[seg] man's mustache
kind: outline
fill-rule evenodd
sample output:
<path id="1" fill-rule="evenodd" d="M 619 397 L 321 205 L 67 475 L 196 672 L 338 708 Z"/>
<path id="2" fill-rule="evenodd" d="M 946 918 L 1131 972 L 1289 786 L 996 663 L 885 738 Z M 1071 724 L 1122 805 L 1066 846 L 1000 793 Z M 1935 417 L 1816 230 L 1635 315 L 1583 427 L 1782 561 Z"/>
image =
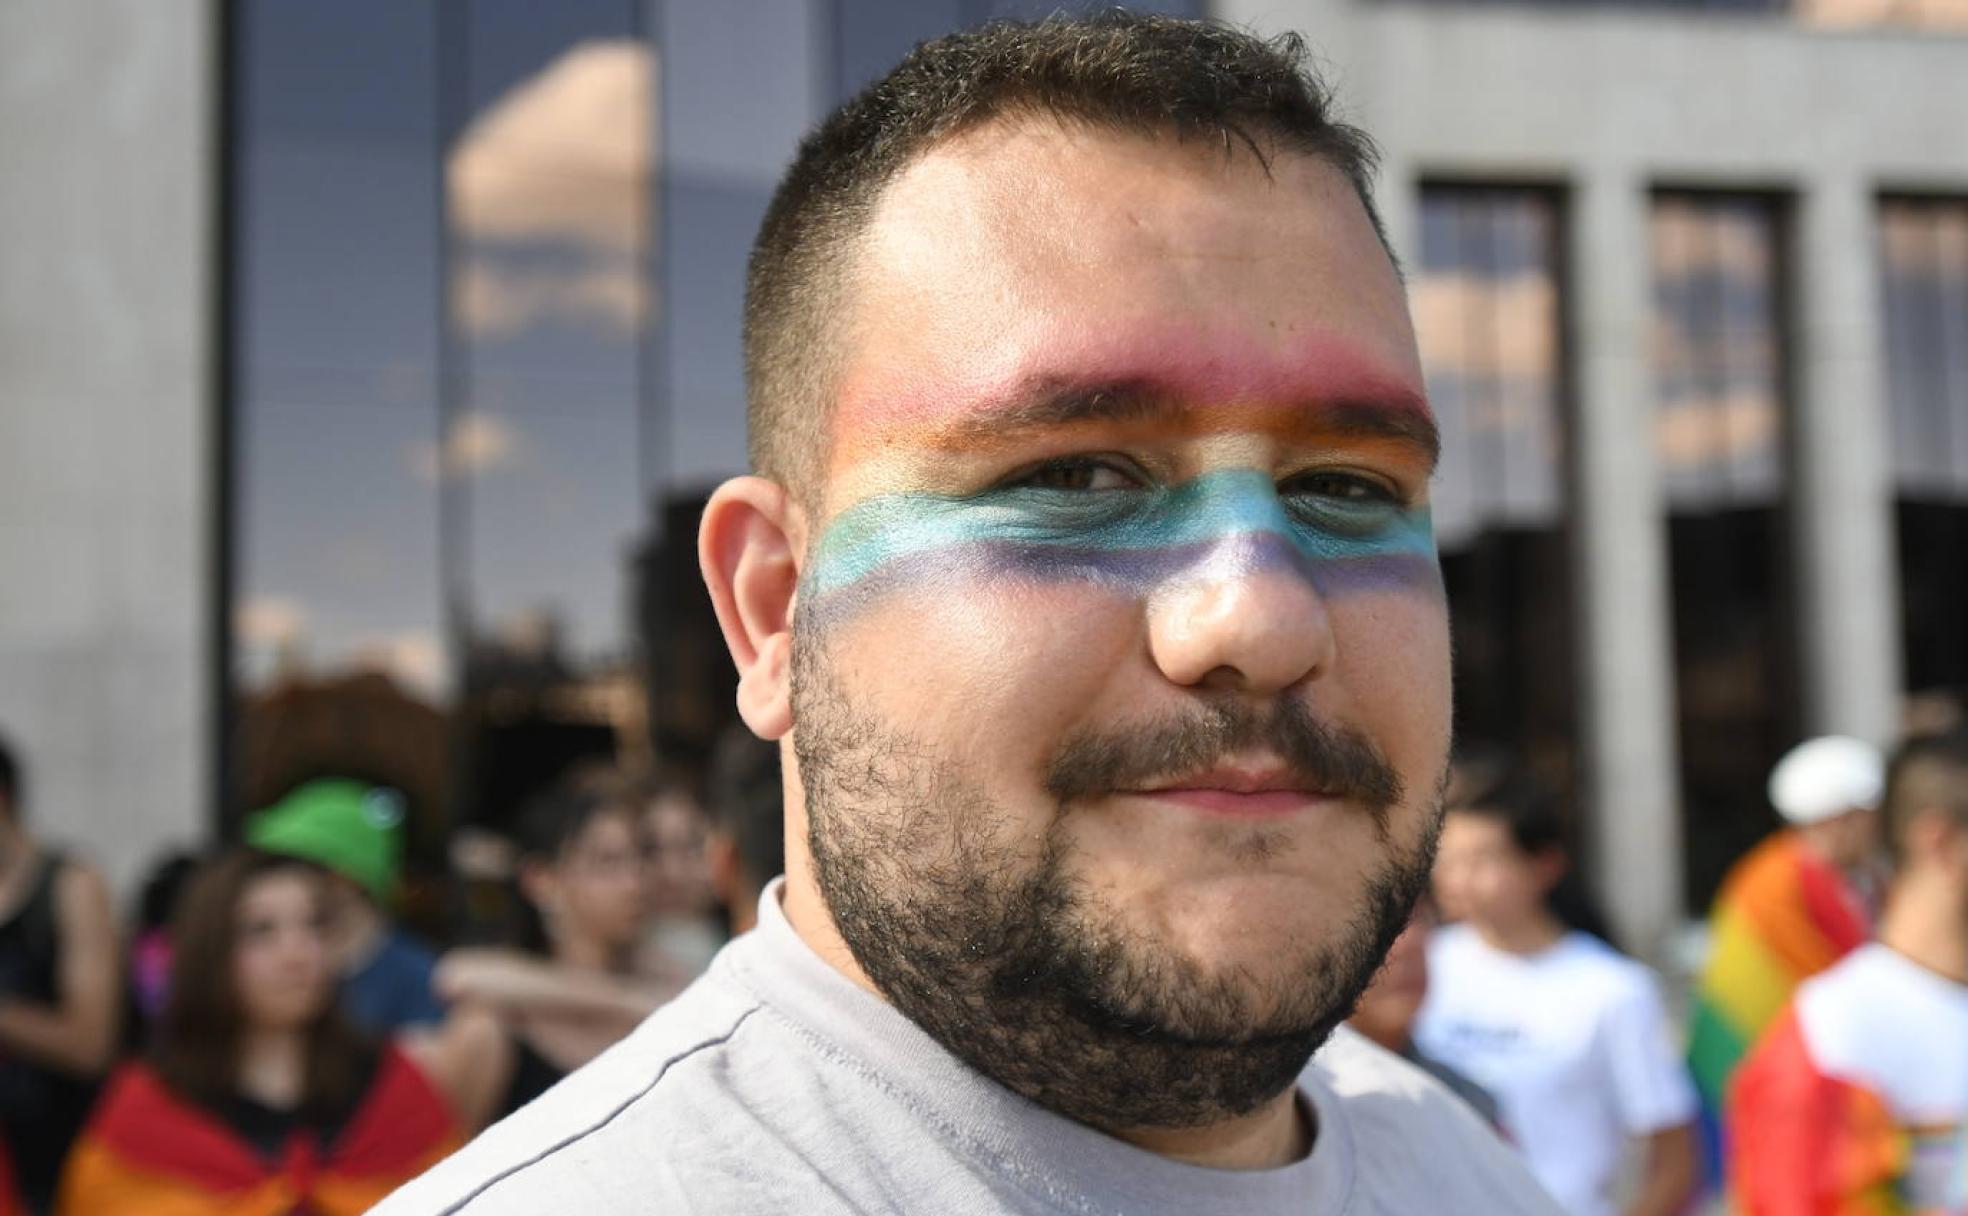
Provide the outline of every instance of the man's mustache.
<path id="1" fill-rule="evenodd" d="M 1229 697 L 1112 731 L 1085 732 L 1068 738 L 1047 768 L 1045 788 L 1061 802 L 1126 789 L 1149 788 L 1217 767 L 1242 753 L 1269 752 L 1282 761 L 1293 784 L 1366 807 L 1383 826 L 1387 810 L 1401 802 L 1404 790 L 1399 775 L 1372 742 L 1356 730 L 1319 721 L 1302 702 L 1281 698 L 1264 707 Z"/>

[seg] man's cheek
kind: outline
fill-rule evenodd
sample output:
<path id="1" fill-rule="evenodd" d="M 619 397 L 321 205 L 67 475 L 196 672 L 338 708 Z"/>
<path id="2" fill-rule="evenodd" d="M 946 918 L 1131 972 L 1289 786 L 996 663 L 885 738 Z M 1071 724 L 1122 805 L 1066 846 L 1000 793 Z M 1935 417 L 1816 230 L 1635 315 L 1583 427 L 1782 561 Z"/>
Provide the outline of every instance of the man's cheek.
<path id="1" fill-rule="evenodd" d="M 1361 715 L 1362 723 L 1381 744 L 1413 794 L 1429 794 L 1447 754 L 1452 713 L 1451 659 L 1446 601 L 1438 581 L 1359 593 L 1334 599 L 1333 622 L 1338 660 L 1336 677 Z"/>
<path id="2" fill-rule="evenodd" d="M 861 585 L 803 604 L 797 628 L 807 633 L 802 645 L 819 647 L 857 700 L 895 724 L 928 736 L 952 732 L 979 745 L 1013 734 L 1065 729 L 1074 720 L 1075 708 L 1117 672 L 1127 654 L 1141 647 L 1139 595 L 1079 579 L 1009 577 L 1001 567 L 981 570 L 963 554 L 946 564 L 924 557 Z"/>

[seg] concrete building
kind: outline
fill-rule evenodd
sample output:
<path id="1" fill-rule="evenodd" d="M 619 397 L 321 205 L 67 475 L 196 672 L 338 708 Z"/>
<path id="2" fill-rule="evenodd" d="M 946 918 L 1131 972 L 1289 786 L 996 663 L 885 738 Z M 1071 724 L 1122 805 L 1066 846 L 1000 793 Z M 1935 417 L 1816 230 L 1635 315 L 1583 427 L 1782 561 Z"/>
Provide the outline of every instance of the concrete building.
<path id="1" fill-rule="evenodd" d="M 0 681 L 0 725 L 30 763 L 33 810 L 52 834 L 98 853 L 125 883 L 165 844 L 196 841 L 309 769 L 342 764 L 422 790 L 429 849 L 461 818 L 496 821 L 508 793 L 582 750 L 634 751 L 648 724 L 619 690 L 657 661 L 656 743 L 698 749 L 720 722 L 702 691 L 722 678 L 679 548 L 697 493 L 744 461 L 736 326 L 743 252 L 775 178 L 803 128 L 918 40 L 975 20 L 1053 4 L 812 0 L 354 3 L 299 9 L 256 3 L 27 0 L 0 16 Z M 1589 872 L 1628 945 L 1655 951 L 1768 819 L 1761 769 L 1800 732 L 1895 736 L 1905 694 L 1968 685 L 1968 422 L 1968 34 L 1950 3 L 1432 3 L 1425 0 L 1219 0 L 1209 12 L 1266 31 L 1301 30 L 1384 155 L 1380 202 L 1407 267 L 1449 452 L 1436 508 L 1458 626 L 1460 727 L 1576 789 Z M 448 721 L 461 743 L 438 775 L 420 774 L 339 708 L 382 697 L 409 708 L 361 721 Z"/>
<path id="2" fill-rule="evenodd" d="M 1667 413 L 1660 291 L 1660 190 L 1770 199 L 1780 215 L 1768 256 L 1785 289 L 1770 296 L 1783 347 L 1764 411 L 1776 410 L 1777 494 L 1787 516 L 1788 579 L 1772 591 L 1793 604 L 1794 714 L 1785 733 L 1841 732 L 1889 743 L 1900 731 L 1904 647 L 1894 505 L 1903 484 L 1895 458 L 1879 200 L 1899 192 L 1968 196 L 1968 146 L 1945 135 L 1951 116 L 1968 112 L 1968 41 L 1957 28 L 1852 25 L 1853 5 L 1734 13 L 1723 6 L 1376 3 L 1371 0 L 1225 1 L 1219 14 L 1264 30 L 1304 30 L 1334 67 L 1341 91 L 1386 152 L 1381 198 L 1398 246 L 1420 247 L 1418 206 L 1431 182 L 1547 187 L 1563 196 L 1565 299 L 1559 311 L 1568 377 L 1570 548 L 1577 621 L 1579 736 L 1592 877 L 1623 937 L 1641 949 L 1657 945 L 1684 911 L 1684 825 L 1677 701 L 1669 521 L 1678 504 L 1662 467 Z M 1968 426 L 1968 399 L 1957 386 L 1932 403 Z M 1968 333 L 1957 301 L 1950 323 L 1957 362 Z M 1766 746 L 1745 770 L 1754 778 L 1772 757 Z"/>

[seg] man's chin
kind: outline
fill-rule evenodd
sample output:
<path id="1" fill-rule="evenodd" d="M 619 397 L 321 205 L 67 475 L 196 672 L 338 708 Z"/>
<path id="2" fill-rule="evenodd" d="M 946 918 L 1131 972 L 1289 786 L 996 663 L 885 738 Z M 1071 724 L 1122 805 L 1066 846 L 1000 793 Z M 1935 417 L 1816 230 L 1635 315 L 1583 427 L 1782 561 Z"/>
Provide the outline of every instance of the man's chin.
<path id="1" fill-rule="evenodd" d="M 1101 1029 L 1200 1047 L 1227 1047 L 1280 1039 L 1323 1040 L 1344 1014 L 1331 997 L 1336 986 L 1344 986 L 1346 978 L 1335 975 L 1329 952 L 1281 966 L 1277 955 L 1251 961 L 1250 966 L 1220 958 L 1207 968 L 1185 961 L 1182 965 L 1132 966 L 1121 973 L 1118 983 L 1110 976 L 1092 980 L 1094 988 L 1081 1006 L 1082 1015 Z M 1146 975 L 1158 978 L 1144 983 Z"/>

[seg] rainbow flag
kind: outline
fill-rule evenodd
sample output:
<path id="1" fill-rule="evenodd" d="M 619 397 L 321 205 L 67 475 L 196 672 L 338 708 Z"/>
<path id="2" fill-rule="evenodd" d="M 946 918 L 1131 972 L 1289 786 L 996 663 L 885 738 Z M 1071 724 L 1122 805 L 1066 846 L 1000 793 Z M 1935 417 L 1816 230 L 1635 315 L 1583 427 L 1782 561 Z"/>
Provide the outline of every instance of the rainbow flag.
<path id="1" fill-rule="evenodd" d="M 371 1088 L 345 1129 L 327 1146 L 297 1132 L 278 1161 L 263 1158 L 215 1115 L 174 1095 L 146 1064 L 130 1064 L 118 1072 L 71 1154 L 63 1179 L 56 1210 L 64 1216 L 278 1216 L 304 1211 L 314 1216 L 354 1216 L 378 1204 L 385 1196 L 453 1151 L 460 1142 L 447 1103 L 418 1068 L 392 1046 L 386 1049 Z"/>
<path id="2" fill-rule="evenodd" d="M 1861 904 L 1840 872 L 1804 847 L 1793 832 L 1783 831 L 1760 843 L 1729 873 L 1711 915 L 1711 952 L 1695 989 L 1690 1028 L 1689 1065 L 1703 1102 L 1703 1121 L 1712 1167 L 1724 1158 L 1719 1132 L 1730 1080 L 1740 1062 L 1782 1011 L 1799 982 L 1823 970 L 1866 941 L 1871 933 Z"/>
<path id="3" fill-rule="evenodd" d="M 1876 1094 L 1819 1071 L 1794 1011 L 1787 1010 L 1738 1072 L 1729 1108 L 1729 1175 L 1737 1216 L 1912 1216 L 1898 1189 L 1910 1157 L 1910 1140 Z"/>

